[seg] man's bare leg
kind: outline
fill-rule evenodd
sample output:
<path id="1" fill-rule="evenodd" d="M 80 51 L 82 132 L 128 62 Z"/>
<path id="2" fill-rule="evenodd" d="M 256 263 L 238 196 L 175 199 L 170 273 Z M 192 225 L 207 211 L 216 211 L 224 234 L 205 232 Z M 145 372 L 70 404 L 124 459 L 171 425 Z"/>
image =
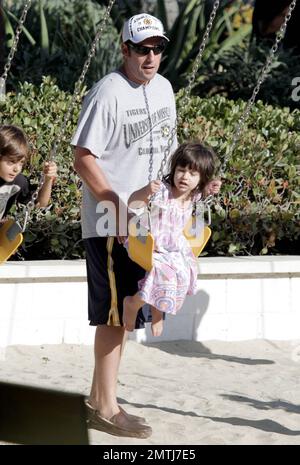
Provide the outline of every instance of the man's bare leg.
<path id="1" fill-rule="evenodd" d="M 99 381 L 99 376 L 97 379 L 96 375 L 96 367 L 94 368 L 93 377 L 91 391 L 89 400 L 88 401 L 89 409 L 91 409 L 91 407 L 96 410 L 98 409 L 98 395 L 97 380 Z M 120 410 L 127 416 L 129 420 L 144 424 L 146 422 L 145 418 L 134 415 L 132 415 L 128 413 L 119 405 L 118 406 L 119 410 Z M 117 372 L 119 371 L 120 361 L 124 351 L 126 342 L 127 340 L 127 331 L 124 331 L 124 335 L 122 341 L 120 349 L 120 355 L 118 367 Z"/>
<path id="2" fill-rule="evenodd" d="M 119 408 L 116 395 L 117 385 L 117 378 L 120 361 L 122 345 L 125 331 L 124 327 L 116 327 L 103 325 L 99 325 L 96 330 L 95 339 L 95 366 L 90 404 L 94 409 L 92 417 L 89 421 L 89 427 L 95 429 L 120 436 L 127 436 L 143 438 L 149 437 L 152 433 L 151 427 L 134 420 L 122 409 Z"/>
<path id="3" fill-rule="evenodd" d="M 135 329 L 135 325 L 138 311 L 144 304 L 145 302 L 136 294 L 134 295 L 125 297 L 123 301 L 123 323 L 126 330 L 131 332 Z"/>
<path id="4" fill-rule="evenodd" d="M 163 313 L 154 307 L 152 305 L 151 308 L 152 320 L 151 327 L 152 335 L 156 337 L 160 336 L 162 334 L 163 328 Z"/>
<path id="5" fill-rule="evenodd" d="M 90 397 L 90 403 L 92 407 L 98 410 L 101 416 L 108 418 L 120 412 L 117 401 L 116 394 L 118 373 L 121 356 L 121 352 L 124 342 L 125 332 L 123 327 L 117 327 L 102 325 L 96 327 L 94 350 L 95 354 L 95 365 L 92 385 Z"/>

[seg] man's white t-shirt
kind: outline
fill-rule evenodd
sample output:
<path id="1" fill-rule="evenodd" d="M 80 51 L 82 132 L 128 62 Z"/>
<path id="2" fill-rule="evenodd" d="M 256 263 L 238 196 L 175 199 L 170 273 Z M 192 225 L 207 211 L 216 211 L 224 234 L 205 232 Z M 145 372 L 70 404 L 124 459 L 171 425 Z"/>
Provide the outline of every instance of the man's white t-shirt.
<path id="1" fill-rule="evenodd" d="M 142 187 L 148 183 L 150 155 L 153 150 L 153 165 L 152 180 L 156 179 L 172 129 L 175 127 L 176 117 L 175 99 L 171 85 L 168 80 L 158 74 L 145 86 L 129 81 L 120 71 L 114 71 L 95 84 L 85 97 L 77 129 L 72 140 L 72 145 L 88 149 L 96 158 L 96 162 L 103 171 L 113 190 L 126 202 L 132 192 Z M 82 230 L 83 238 L 111 235 L 115 235 L 114 228 L 115 221 L 111 216 L 112 212 L 105 209 L 105 204 L 97 201 L 83 182 L 82 221 Z M 176 136 L 171 149 L 171 154 L 177 145 Z"/>

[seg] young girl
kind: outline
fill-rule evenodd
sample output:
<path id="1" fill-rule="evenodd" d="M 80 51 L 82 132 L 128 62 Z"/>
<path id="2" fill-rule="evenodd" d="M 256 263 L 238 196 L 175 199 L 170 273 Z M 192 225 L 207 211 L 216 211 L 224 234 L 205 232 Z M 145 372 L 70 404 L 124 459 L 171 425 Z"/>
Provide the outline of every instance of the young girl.
<path id="1" fill-rule="evenodd" d="M 34 191 L 34 187 L 30 183 L 30 182 L 21 172 L 25 163 L 29 157 L 29 146 L 23 131 L 18 127 L 11 125 L 0 126 L 0 221 L 5 217 L 14 203 L 17 202 L 25 204 L 29 202 Z M 37 206 L 44 207 L 48 205 L 50 199 L 53 182 L 57 175 L 57 168 L 54 162 L 48 163 L 46 162 L 43 169 L 44 179 L 42 186 L 38 192 Z"/>
<path id="2" fill-rule="evenodd" d="M 180 145 L 171 158 L 169 174 L 163 178 L 163 182 L 153 181 L 131 195 L 128 202 L 131 207 L 137 208 L 148 203 L 150 198 L 154 194 L 151 205 L 151 232 L 154 236 L 155 242 L 153 261 L 154 265 L 150 272 L 146 272 L 145 277 L 137 283 L 139 290 L 135 295 L 125 297 L 123 304 L 123 323 L 127 331 L 133 331 L 138 310 L 146 303 L 150 304 L 152 315 L 152 332 L 154 336 L 160 336 L 163 326 L 163 313 L 176 314 L 180 309 L 187 294 L 195 294 L 197 290 L 197 261 L 188 242 L 183 233 L 183 229 L 191 216 L 194 202 L 209 195 L 219 193 L 221 181 L 212 179 L 215 170 L 216 158 L 212 150 L 198 143 L 185 143 Z"/>

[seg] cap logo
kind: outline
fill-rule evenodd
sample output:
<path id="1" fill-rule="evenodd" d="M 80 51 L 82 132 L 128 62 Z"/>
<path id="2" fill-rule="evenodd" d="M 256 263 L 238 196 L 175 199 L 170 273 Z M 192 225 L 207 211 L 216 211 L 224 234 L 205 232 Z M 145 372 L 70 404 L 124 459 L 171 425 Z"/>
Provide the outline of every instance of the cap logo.
<path id="1" fill-rule="evenodd" d="M 152 23 L 151 19 L 144 19 L 144 24 L 146 25 L 150 25 Z"/>

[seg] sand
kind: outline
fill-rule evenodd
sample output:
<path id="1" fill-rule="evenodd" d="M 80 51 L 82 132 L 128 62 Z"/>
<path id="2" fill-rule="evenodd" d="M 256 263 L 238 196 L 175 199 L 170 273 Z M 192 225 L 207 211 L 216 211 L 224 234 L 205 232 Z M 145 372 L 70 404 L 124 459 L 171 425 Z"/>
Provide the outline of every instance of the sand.
<path id="1" fill-rule="evenodd" d="M 128 412 L 146 417 L 153 430 L 153 435 L 145 440 L 117 437 L 89 429 L 90 443 L 107 445 L 140 444 L 146 445 L 259 444 L 300 444 L 300 341 L 282 341 L 252 340 L 240 342 L 224 342 L 218 341 L 202 342 L 179 341 L 139 344 L 130 340 L 127 344 L 120 372 L 118 391 L 119 402 Z M 62 345 L 10 346 L 0 355 L 0 380 L 82 393 L 88 396 L 93 367 L 93 346 Z"/>

